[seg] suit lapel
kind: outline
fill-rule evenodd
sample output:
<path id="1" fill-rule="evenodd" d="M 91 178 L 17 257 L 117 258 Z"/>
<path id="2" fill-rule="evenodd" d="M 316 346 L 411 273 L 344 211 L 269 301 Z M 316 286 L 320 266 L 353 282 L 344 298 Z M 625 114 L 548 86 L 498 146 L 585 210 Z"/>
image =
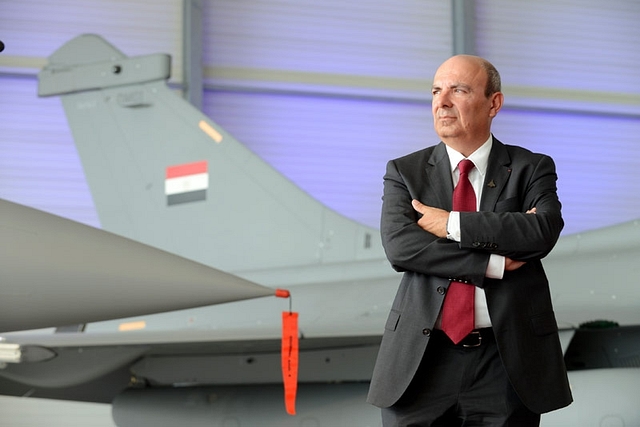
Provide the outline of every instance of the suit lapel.
<path id="1" fill-rule="evenodd" d="M 433 201 L 427 203 L 428 205 L 438 207 L 450 211 L 452 208 L 452 201 L 453 185 L 451 177 L 450 162 L 443 142 L 436 146 L 427 162 L 426 168 L 427 180 L 431 188 L 427 189 L 427 194 L 431 197 L 433 197 Z"/>
<path id="2" fill-rule="evenodd" d="M 482 195 L 480 206 L 480 211 L 494 211 L 497 202 L 500 194 L 507 183 L 511 174 L 511 167 L 510 169 L 511 160 L 506 148 L 503 144 L 494 137 L 491 151 L 489 157 L 488 164 Z"/>

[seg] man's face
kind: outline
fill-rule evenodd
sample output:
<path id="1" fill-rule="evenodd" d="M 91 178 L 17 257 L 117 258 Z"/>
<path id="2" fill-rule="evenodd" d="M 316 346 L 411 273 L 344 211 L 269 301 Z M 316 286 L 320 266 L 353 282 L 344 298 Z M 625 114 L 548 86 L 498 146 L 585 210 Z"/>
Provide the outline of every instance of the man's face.
<path id="1" fill-rule="evenodd" d="M 445 143 L 452 141 L 465 144 L 472 144 L 483 143 L 489 137 L 491 120 L 497 113 L 493 100 L 494 96 L 485 97 L 485 90 L 488 77 L 480 62 L 473 58 L 457 56 L 445 61 L 436 72 L 432 89 L 433 100 L 432 105 L 435 131 Z"/>

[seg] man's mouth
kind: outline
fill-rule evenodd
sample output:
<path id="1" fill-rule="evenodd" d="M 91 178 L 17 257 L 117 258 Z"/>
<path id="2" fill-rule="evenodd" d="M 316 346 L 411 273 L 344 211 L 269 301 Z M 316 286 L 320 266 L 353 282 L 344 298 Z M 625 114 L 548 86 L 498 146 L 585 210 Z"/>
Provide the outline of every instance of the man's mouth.
<path id="1" fill-rule="evenodd" d="M 437 112 L 436 117 L 441 120 L 454 119 L 456 118 L 456 116 L 447 111 L 443 111 L 441 110 Z"/>

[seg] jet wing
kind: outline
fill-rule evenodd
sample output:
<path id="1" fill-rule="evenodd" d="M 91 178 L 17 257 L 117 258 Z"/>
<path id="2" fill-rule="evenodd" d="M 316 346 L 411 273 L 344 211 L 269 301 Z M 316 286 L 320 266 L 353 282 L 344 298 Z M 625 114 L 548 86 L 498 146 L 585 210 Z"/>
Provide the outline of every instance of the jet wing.
<path id="1" fill-rule="evenodd" d="M 0 200 L 0 273 L 2 280 L 0 291 L 0 331 L 23 330 L 91 322 L 221 303 L 275 294 L 273 289 L 265 287 L 201 264 L 111 233 L 4 200 Z"/>
<path id="2" fill-rule="evenodd" d="M 544 266 L 551 286 L 554 308 L 560 328 L 577 328 L 581 323 L 601 319 L 614 321 L 622 325 L 640 325 L 640 296 L 635 281 L 640 275 L 640 221 L 636 220 L 616 225 L 567 236 L 562 236 L 552 251 L 543 261 Z"/>
<path id="3" fill-rule="evenodd" d="M 0 388 L 3 394 L 47 398 L 101 402 L 110 402 L 124 390 L 133 387 L 171 388 L 219 386 L 244 386 L 281 383 L 281 312 L 292 306 L 293 310 L 300 312 L 299 384 L 322 383 L 365 383 L 370 379 L 382 332 L 381 326 L 388 312 L 398 275 L 384 264 L 362 261 L 362 277 L 339 280 L 292 285 L 292 299 L 288 302 L 277 298 L 251 299 L 204 307 L 88 324 L 84 332 L 56 333 L 49 331 L 27 331 L 2 334 L 2 345 L 19 347 L 24 356 L 21 363 L 7 363 L 0 371 Z M 287 268 L 269 278 L 271 282 L 278 282 L 292 274 Z M 341 276 L 345 265 L 334 265 L 334 275 Z M 297 272 L 303 276 L 308 277 L 315 275 L 312 268 Z M 139 330 L 129 330 L 128 325 L 141 325 Z"/>

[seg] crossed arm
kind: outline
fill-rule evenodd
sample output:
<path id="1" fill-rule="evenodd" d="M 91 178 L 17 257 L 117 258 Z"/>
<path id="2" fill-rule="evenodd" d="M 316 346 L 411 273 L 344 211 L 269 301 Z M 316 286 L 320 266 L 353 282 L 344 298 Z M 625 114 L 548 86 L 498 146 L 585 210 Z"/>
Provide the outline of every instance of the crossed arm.
<path id="1" fill-rule="evenodd" d="M 447 225 L 450 214 L 451 213 L 445 210 L 425 205 L 416 199 L 412 200 L 412 205 L 415 210 L 423 216 L 417 221 L 418 226 L 424 230 L 440 238 L 445 238 L 448 234 Z M 518 269 L 527 262 L 521 261 L 514 260 L 508 257 L 505 257 L 505 271 L 512 271 Z M 528 214 L 536 214 L 536 208 L 535 207 L 525 212 Z"/>

